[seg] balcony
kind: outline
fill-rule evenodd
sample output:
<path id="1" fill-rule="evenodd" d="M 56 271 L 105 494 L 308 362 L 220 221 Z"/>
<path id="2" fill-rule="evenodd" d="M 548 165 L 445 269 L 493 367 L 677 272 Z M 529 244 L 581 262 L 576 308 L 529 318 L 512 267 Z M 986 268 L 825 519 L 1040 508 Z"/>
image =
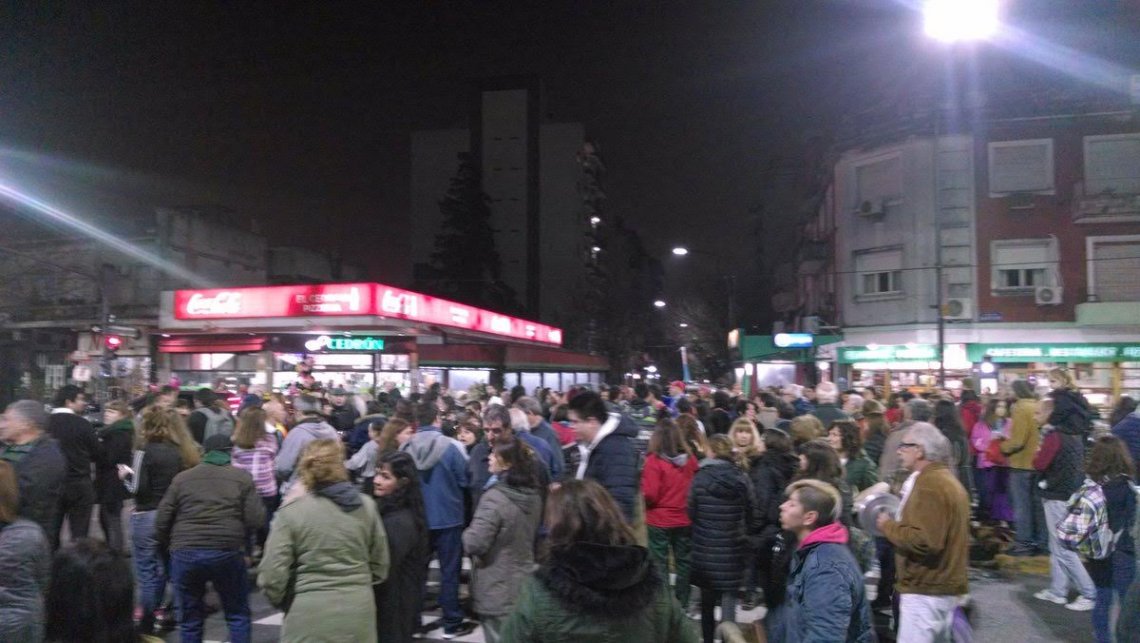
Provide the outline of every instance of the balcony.
<path id="1" fill-rule="evenodd" d="M 1074 223 L 1085 224 L 1129 222 L 1140 222 L 1140 194 L 1120 194 L 1108 191 L 1097 194 L 1086 194 L 1084 182 L 1078 182 L 1074 187 L 1072 214 Z"/>

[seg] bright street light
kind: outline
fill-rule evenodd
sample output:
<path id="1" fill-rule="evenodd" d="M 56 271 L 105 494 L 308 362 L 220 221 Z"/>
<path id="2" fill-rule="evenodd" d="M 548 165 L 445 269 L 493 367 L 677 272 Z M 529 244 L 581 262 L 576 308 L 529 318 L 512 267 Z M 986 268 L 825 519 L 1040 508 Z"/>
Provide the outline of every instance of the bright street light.
<path id="1" fill-rule="evenodd" d="M 683 322 L 678 324 L 680 328 L 688 328 L 690 324 L 686 323 Z"/>
<path id="2" fill-rule="evenodd" d="M 679 256 L 684 256 L 688 255 L 690 251 L 686 247 L 680 246 L 672 248 L 672 254 Z"/>
<path id="3" fill-rule="evenodd" d="M 926 0 L 923 7 L 925 34 L 930 37 L 947 43 L 985 39 L 993 35 L 999 27 L 999 13 L 998 0 Z"/>
<path id="4" fill-rule="evenodd" d="M 658 308 L 662 308 L 666 307 L 666 303 L 664 300 L 658 299 L 653 302 L 653 305 Z"/>
<path id="5" fill-rule="evenodd" d="M 590 223 L 595 226 L 596 226 L 601 223 L 601 218 L 597 216 L 592 216 L 590 219 Z"/>

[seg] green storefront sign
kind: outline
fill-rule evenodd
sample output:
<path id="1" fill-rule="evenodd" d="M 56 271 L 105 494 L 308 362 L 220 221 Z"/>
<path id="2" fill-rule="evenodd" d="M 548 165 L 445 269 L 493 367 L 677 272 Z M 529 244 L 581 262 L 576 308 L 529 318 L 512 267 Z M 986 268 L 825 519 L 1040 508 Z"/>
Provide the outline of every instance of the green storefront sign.
<path id="1" fill-rule="evenodd" d="M 343 337 L 322 335 L 305 343 L 306 349 L 311 352 L 328 351 L 380 352 L 384 350 L 386 340 L 376 337 Z"/>
<path id="2" fill-rule="evenodd" d="M 1119 362 L 1140 361 L 1140 344 L 1117 344 L 1098 343 L 1094 344 L 970 344 L 967 350 L 969 359 L 974 362 L 980 362 L 988 357 L 992 362 L 1005 363 L 1052 362 L 1058 363 L 1071 362 Z"/>
<path id="3" fill-rule="evenodd" d="M 938 359 L 938 346 L 921 344 L 917 345 L 858 346 L 838 348 L 837 362 L 846 364 L 868 362 L 934 361 Z"/>

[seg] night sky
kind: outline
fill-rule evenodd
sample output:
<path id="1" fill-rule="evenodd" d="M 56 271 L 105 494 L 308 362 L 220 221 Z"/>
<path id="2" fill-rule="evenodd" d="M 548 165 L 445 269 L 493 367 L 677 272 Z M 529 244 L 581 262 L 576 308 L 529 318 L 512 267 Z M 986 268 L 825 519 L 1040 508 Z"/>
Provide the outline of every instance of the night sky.
<path id="1" fill-rule="evenodd" d="M 580 121 L 600 146 L 608 167 L 608 206 L 639 230 L 652 251 L 665 255 L 675 240 L 724 251 L 735 261 L 753 251 L 735 240 L 757 198 L 762 170 L 771 159 L 794 154 L 805 131 L 831 129 L 840 113 L 902 78 L 921 77 L 933 54 L 914 12 L 888 0 L 734 2 L 224 3 L 4 3 L 0 19 L 0 172 L 83 215 L 118 226 L 159 205 L 218 204 L 259 222 L 280 242 L 341 249 L 381 280 L 405 281 L 411 270 L 400 236 L 408 234 L 410 131 L 466 125 L 469 82 L 484 76 L 537 73 L 545 84 L 544 111 L 550 121 Z M 1109 2 L 1038 2 L 1036 17 L 1056 30 L 1075 5 L 1108 6 Z M 1105 33 L 1077 30 L 1079 40 L 1100 43 Z"/>

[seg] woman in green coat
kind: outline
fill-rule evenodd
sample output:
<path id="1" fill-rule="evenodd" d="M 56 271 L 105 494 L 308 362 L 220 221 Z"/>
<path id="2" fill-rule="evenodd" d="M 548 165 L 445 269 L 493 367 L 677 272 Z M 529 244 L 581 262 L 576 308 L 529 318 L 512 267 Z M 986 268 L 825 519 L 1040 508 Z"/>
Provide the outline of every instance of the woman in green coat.
<path id="1" fill-rule="evenodd" d="M 385 532 L 374 503 L 349 482 L 344 465 L 344 450 L 339 440 L 321 439 L 307 444 L 299 459 L 298 474 L 305 491 L 294 499 L 288 499 L 276 513 L 259 568 L 258 584 L 271 604 L 286 611 L 280 640 L 287 642 L 333 642 L 348 641 L 373 643 L 378 639 L 372 586 L 386 579 L 389 565 L 389 553 Z"/>
<path id="2" fill-rule="evenodd" d="M 828 441 L 831 446 L 838 454 L 845 473 L 845 481 L 851 489 L 855 495 L 878 482 L 878 474 L 877 467 L 867 456 L 863 451 L 860 428 L 854 421 L 833 421 L 829 428 Z"/>
<path id="3" fill-rule="evenodd" d="M 535 641 L 547 643 L 614 642 L 695 643 L 699 640 L 696 628 L 673 597 L 668 585 L 658 574 L 645 548 L 636 545 L 636 540 L 621 511 L 605 489 L 592 480 L 568 480 L 549 493 L 546 515 L 549 532 L 549 557 L 525 583 L 514 610 L 504 624 L 501 636 L 502 643 L 527 643 Z"/>

